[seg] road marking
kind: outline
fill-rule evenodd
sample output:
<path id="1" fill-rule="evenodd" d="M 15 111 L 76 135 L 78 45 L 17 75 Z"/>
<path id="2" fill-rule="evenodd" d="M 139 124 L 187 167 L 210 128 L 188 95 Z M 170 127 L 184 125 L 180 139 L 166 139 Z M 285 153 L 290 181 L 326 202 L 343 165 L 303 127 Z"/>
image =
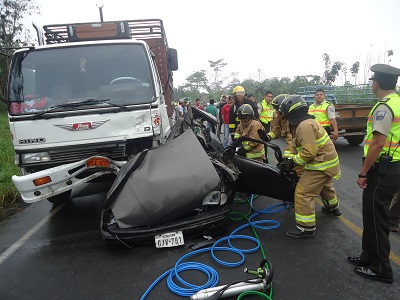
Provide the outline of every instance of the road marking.
<path id="1" fill-rule="evenodd" d="M 9 257 L 16 251 L 34 234 L 45 224 L 57 213 L 66 205 L 64 204 L 60 204 L 62 205 L 59 205 L 53 210 L 37 224 L 32 228 L 17 241 L 6 250 L 0 255 L 0 265 Z"/>
<path id="2" fill-rule="evenodd" d="M 362 234 L 363 230 L 342 215 L 338 217 L 344 224 L 358 235 L 362 238 Z M 400 256 L 396 255 L 393 251 L 391 251 L 389 257 L 396 265 L 400 266 Z M 356 212 L 349 207 L 345 205 L 339 204 L 343 207 L 344 207 L 355 215 L 360 216 L 360 214 Z M 321 206 L 323 205 L 321 201 L 318 198 L 318 201 L 317 201 Z"/>
<path id="3" fill-rule="evenodd" d="M 362 236 L 362 229 L 344 217 L 340 215 L 339 219 L 347 226 L 352 230 L 357 233 L 361 238 Z M 400 257 L 397 255 L 392 251 L 391 250 L 389 257 L 396 265 L 400 266 Z"/>

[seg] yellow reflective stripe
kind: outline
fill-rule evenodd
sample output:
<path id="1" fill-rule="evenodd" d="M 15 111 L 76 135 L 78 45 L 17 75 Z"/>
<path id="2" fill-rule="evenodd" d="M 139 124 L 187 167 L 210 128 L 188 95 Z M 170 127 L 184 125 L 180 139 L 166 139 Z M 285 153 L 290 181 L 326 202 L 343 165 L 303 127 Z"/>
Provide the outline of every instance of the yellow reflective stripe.
<path id="1" fill-rule="evenodd" d="M 316 164 L 312 164 L 308 163 L 305 167 L 305 169 L 310 170 L 312 170 L 323 171 L 327 169 L 335 166 L 339 164 L 339 159 L 337 155 L 334 159 L 324 162 Z"/>
<path id="2" fill-rule="evenodd" d="M 284 157 L 291 158 L 295 156 L 296 155 L 290 152 L 292 151 L 286 150 L 284 152 Z"/>
<path id="3" fill-rule="evenodd" d="M 296 108 L 301 105 L 304 105 L 304 102 L 299 102 L 297 103 L 290 107 L 290 108 L 288 112 L 289 113 Z"/>
<path id="4" fill-rule="evenodd" d="M 338 201 L 336 197 L 330 200 L 326 200 L 322 199 L 320 200 L 324 203 L 328 203 L 330 207 L 335 207 L 337 205 Z"/>
<path id="5" fill-rule="evenodd" d="M 306 223 L 314 223 L 316 222 L 316 218 L 315 214 L 309 215 L 301 215 L 297 213 L 295 213 L 295 217 L 296 221 Z"/>
<path id="6" fill-rule="evenodd" d="M 303 160 L 300 155 L 301 154 L 298 154 L 293 157 L 293 161 L 298 165 L 304 165 L 308 162 L 304 160 Z"/>
<path id="7" fill-rule="evenodd" d="M 317 146 L 320 147 L 326 144 L 326 142 L 330 139 L 327 133 L 323 133 L 325 134 L 320 138 L 316 140 Z"/>
<path id="8" fill-rule="evenodd" d="M 263 148 L 260 152 L 254 153 L 247 152 L 246 155 L 247 158 L 260 158 L 264 156 L 265 152 L 265 151 Z"/>
<path id="9" fill-rule="evenodd" d="M 233 128 L 232 129 L 236 128 L 236 124 L 229 124 L 229 128 Z"/>
<path id="10" fill-rule="evenodd" d="M 248 141 L 244 141 L 243 143 L 242 141 L 243 148 L 248 151 L 252 149 L 250 146 Z"/>
<path id="11" fill-rule="evenodd" d="M 234 136 L 235 140 L 236 139 L 240 137 L 240 134 L 239 133 L 235 133 Z"/>
<path id="12" fill-rule="evenodd" d="M 235 120 L 236 122 L 240 122 L 240 120 L 237 116 Z"/>
<path id="13" fill-rule="evenodd" d="M 273 132 L 269 132 L 271 133 L 266 134 L 270 136 L 271 140 L 276 138 L 275 134 Z"/>
<path id="14" fill-rule="evenodd" d="M 339 171 L 339 172 L 336 176 L 332 177 L 336 180 L 338 180 L 341 176 L 341 171 Z"/>

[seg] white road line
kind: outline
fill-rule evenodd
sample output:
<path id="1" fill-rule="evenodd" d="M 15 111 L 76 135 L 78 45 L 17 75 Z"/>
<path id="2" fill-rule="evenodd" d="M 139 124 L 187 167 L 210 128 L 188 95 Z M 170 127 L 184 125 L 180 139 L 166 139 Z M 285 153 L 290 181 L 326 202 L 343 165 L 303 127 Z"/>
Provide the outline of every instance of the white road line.
<path id="1" fill-rule="evenodd" d="M 61 204 L 56 207 L 52 212 L 45 217 L 37 224 L 32 228 L 17 241 L 6 250 L 0 255 L 0 265 L 9 257 L 16 251 L 34 234 L 46 223 L 57 213 L 65 206 L 65 204 Z"/>

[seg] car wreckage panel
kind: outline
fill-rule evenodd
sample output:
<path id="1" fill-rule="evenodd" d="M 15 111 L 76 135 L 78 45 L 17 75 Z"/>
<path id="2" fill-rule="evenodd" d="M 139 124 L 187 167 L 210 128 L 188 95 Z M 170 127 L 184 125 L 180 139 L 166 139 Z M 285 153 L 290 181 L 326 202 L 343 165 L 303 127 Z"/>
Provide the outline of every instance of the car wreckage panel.
<path id="1" fill-rule="evenodd" d="M 200 207 L 204 199 L 219 183 L 220 178 L 209 158 L 192 131 L 188 130 L 170 142 L 146 152 L 141 164 L 123 176 L 129 176 L 118 194 L 113 187 L 114 192 L 110 194 L 111 208 L 120 228 L 127 228 L 139 226 L 155 226 L 172 220 L 187 212 Z M 121 181 L 117 179 L 117 184 Z"/>

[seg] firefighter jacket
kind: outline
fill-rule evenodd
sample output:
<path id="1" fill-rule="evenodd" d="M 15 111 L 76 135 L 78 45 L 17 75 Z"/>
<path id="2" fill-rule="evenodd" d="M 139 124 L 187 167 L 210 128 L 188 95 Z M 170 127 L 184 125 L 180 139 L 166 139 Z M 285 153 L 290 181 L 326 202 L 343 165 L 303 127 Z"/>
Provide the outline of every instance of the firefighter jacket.
<path id="1" fill-rule="evenodd" d="M 263 130 L 263 125 L 257 120 L 251 119 L 248 121 L 242 121 L 238 126 L 235 132 L 234 138 L 236 139 L 242 136 L 246 136 L 255 139 L 260 139 L 259 135 L 257 131 L 259 129 Z M 243 141 L 242 145 L 246 153 L 246 157 L 250 159 L 255 159 L 259 160 L 264 159 L 265 161 L 265 149 L 263 144 L 249 141 Z"/>
<path id="2" fill-rule="evenodd" d="M 274 110 L 271 104 L 268 104 L 264 98 L 261 103 L 262 108 L 259 119 L 262 123 L 269 124 L 273 118 L 274 116 Z"/>
<path id="3" fill-rule="evenodd" d="M 287 120 L 278 114 L 276 114 L 274 118 L 270 123 L 271 127 L 271 129 L 269 133 L 266 134 L 270 136 L 271 140 L 281 137 L 285 137 L 286 139 L 287 145 L 285 150 L 284 151 L 284 157 L 292 158 L 294 154 L 293 154 L 291 150 L 292 148 L 291 144 L 292 140 L 292 135 L 290 131 L 289 124 Z"/>
<path id="4" fill-rule="evenodd" d="M 379 105 L 386 105 L 390 108 L 393 113 L 392 125 L 388 135 L 387 134 L 385 144 L 376 162 L 379 162 L 379 158 L 381 154 L 389 154 L 392 158 L 391 162 L 400 161 L 400 149 L 399 145 L 400 141 L 400 96 L 394 93 L 387 96 L 381 100 L 373 107 L 368 116 L 367 129 L 367 133 L 365 141 L 364 152 L 364 156 L 366 156 L 373 137 L 372 126 L 372 116 L 375 110 L 379 108 Z M 384 115 L 382 116 L 379 115 L 379 111 L 377 111 L 376 118 L 382 118 L 383 120 Z"/>
<path id="5" fill-rule="evenodd" d="M 321 104 L 315 103 L 311 104 L 308 112 L 310 115 L 314 115 L 317 121 L 324 127 L 329 127 L 330 125 L 330 121 L 328 115 L 327 110 L 329 106 L 333 106 L 332 104 L 324 100 Z"/>
<path id="6" fill-rule="evenodd" d="M 241 105 L 246 104 L 250 104 L 252 107 L 254 111 L 254 115 L 257 120 L 259 116 L 256 103 L 250 100 L 246 99 L 244 99 L 242 104 L 240 104 L 235 98 L 235 103 L 231 106 L 229 114 L 229 134 L 234 135 L 237 128 L 240 122 L 236 115 L 237 110 Z"/>
<path id="7" fill-rule="evenodd" d="M 307 170 L 321 171 L 338 180 L 340 176 L 340 170 L 339 159 L 334 145 L 326 132 L 320 124 L 314 119 L 308 119 L 301 122 L 296 126 L 291 126 L 291 130 L 293 135 L 292 145 L 293 161 L 298 165 L 303 166 Z"/>

